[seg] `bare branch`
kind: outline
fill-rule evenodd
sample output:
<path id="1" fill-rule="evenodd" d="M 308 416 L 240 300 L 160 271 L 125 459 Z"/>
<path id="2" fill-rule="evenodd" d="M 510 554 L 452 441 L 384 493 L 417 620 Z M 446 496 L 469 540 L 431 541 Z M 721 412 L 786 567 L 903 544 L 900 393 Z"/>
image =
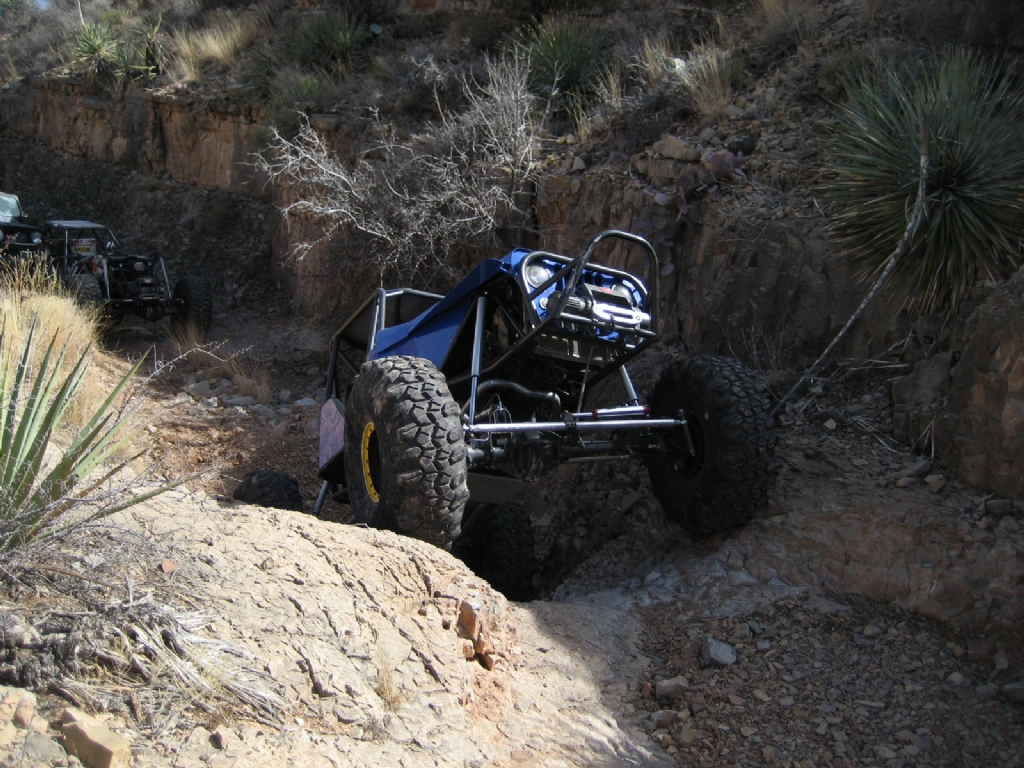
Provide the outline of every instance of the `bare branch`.
<path id="1" fill-rule="evenodd" d="M 919 136 L 920 154 L 919 180 L 917 197 L 906 227 L 900 241 L 888 260 L 885 267 L 873 286 L 843 327 L 821 354 L 779 402 L 775 406 L 770 415 L 772 419 L 778 414 L 788 400 L 792 398 L 806 380 L 815 374 L 866 308 L 879 292 L 894 269 L 898 261 L 906 251 L 913 237 L 926 214 L 926 185 L 929 161 L 925 129 L 922 123 Z"/>
<path id="2" fill-rule="evenodd" d="M 441 125 L 435 131 L 400 142 L 389 126 L 378 123 L 380 141 L 349 165 L 331 153 L 323 139 L 306 121 L 295 138 L 290 140 L 274 130 L 270 151 L 257 158 L 257 166 L 273 180 L 289 187 L 295 199 L 283 208 L 286 215 L 307 215 L 325 224 L 322 240 L 347 227 L 369 236 L 379 247 L 362 258 L 406 277 L 449 270 L 448 256 L 461 245 L 478 242 L 505 226 L 523 226 L 527 212 L 519 201 L 532 182 L 531 160 L 537 136 L 532 115 L 535 103 L 527 87 L 528 61 L 522 52 L 510 52 L 486 62 L 488 81 L 485 85 L 462 82 L 469 107 L 460 114 L 443 114 Z M 316 243 L 302 243 L 295 253 L 299 258 Z"/>

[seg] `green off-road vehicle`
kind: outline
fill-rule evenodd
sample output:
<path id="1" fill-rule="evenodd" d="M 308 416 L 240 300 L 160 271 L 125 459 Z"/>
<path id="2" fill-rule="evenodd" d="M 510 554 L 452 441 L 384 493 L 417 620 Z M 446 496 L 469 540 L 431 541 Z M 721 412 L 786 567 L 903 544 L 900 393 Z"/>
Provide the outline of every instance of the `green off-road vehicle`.
<path id="1" fill-rule="evenodd" d="M 171 289 L 164 261 L 158 253 L 143 255 L 132 253 L 121 247 L 113 233 L 107 226 L 84 220 L 53 220 L 46 223 L 45 244 L 57 275 L 80 301 L 98 306 L 112 319 L 119 320 L 128 315 L 155 322 L 169 315 L 172 333 L 186 335 L 193 341 L 203 341 L 211 327 L 213 301 L 210 287 L 205 278 L 195 275 L 183 275 Z"/>

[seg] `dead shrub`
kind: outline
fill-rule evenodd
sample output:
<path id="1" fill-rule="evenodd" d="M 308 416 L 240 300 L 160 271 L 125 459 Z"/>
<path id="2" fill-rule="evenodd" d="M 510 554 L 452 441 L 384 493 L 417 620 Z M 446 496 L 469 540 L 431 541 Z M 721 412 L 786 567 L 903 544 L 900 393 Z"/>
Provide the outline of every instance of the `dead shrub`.
<path id="1" fill-rule="evenodd" d="M 487 78 L 484 83 L 463 82 L 468 108 L 456 114 L 445 114 L 434 132 L 401 140 L 387 123 L 377 123 L 378 145 L 349 164 L 331 153 L 322 137 L 306 122 L 293 140 L 274 128 L 270 147 L 256 162 L 267 176 L 294 189 L 294 200 L 284 207 L 286 215 L 308 216 L 325 222 L 324 240 L 346 226 L 377 243 L 362 256 L 391 277 L 438 286 L 458 276 L 453 257 L 467 247 L 487 242 L 501 227 L 523 227 L 529 208 L 522 194 L 533 179 L 532 155 L 536 140 L 533 99 L 528 88 L 529 62 L 520 51 L 486 59 Z M 294 255 L 300 259 L 315 243 L 306 243 L 297 248 Z"/>

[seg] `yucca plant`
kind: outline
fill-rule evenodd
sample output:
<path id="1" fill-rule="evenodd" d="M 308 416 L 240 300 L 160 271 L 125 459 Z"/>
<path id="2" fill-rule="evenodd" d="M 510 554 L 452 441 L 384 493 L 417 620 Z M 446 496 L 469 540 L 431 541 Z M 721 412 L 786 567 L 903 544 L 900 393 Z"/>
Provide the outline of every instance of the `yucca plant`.
<path id="1" fill-rule="evenodd" d="M 34 321 L 20 343 L 8 329 L 6 318 L 0 332 L 0 553 L 24 546 L 35 540 L 57 536 L 82 523 L 104 517 L 159 494 L 173 486 L 162 486 L 138 493 L 122 488 L 112 493 L 106 484 L 125 466 L 126 462 L 109 464 L 126 443 L 129 413 L 115 414 L 115 405 L 132 379 L 139 365 L 127 372 L 64 450 L 47 455 L 53 434 L 62 426 L 71 401 L 84 379 L 90 362 L 89 351 L 83 352 L 65 377 L 66 345 L 58 350 L 57 337 L 53 336 L 36 367 L 32 365 L 38 323 Z"/>
<path id="2" fill-rule="evenodd" d="M 956 309 L 980 277 L 1000 275 L 1017 263 L 1019 245 L 1024 235 L 1024 144 L 1020 141 L 1024 101 L 1009 76 L 993 63 L 970 53 L 952 50 L 924 64 L 886 64 L 843 82 L 850 101 L 838 110 L 838 123 L 831 139 L 838 177 L 828 191 L 841 208 L 832 229 L 843 251 L 857 262 L 859 277 L 869 282 L 878 276 L 903 233 L 917 193 L 919 173 L 919 134 L 924 130 L 929 166 L 926 182 L 925 218 L 894 270 L 889 284 L 910 311 L 927 313 Z"/>
<path id="3" fill-rule="evenodd" d="M 80 72 L 91 83 L 102 81 L 114 73 L 118 59 L 118 40 L 114 32 L 107 25 L 86 23 L 77 28 L 72 39 L 73 50 L 72 59 L 72 66 L 75 71 Z"/>
<path id="4" fill-rule="evenodd" d="M 548 19 L 530 33 L 525 43 L 531 63 L 531 85 L 536 92 L 555 101 L 554 110 L 564 112 L 584 110 L 589 106 L 598 90 L 606 69 L 610 41 L 604 34 L 592 27 L 569 18 L 556 16 Z"/>
<path id="5" fill-rule="evenodd" d="M 167 43 L 167 37 L 162 33 L 163 15 L 159 14 L 155 19 L 149 19 L 139 22 L 135 29 L 134 36 L 134 42 L 140 60 L 136 67 L 140 74 L 152 79 L 165 71 L 170 58 Z"/>
<path id="6" fill-rule="evenodd" d="M 312 15 L 287 42 L 285 47 L 288 58 L 303 67 L 311 70 L 344 69 L 369 35 L 368 27 L 359 16 L 344 12 L 326 12 Z"/>

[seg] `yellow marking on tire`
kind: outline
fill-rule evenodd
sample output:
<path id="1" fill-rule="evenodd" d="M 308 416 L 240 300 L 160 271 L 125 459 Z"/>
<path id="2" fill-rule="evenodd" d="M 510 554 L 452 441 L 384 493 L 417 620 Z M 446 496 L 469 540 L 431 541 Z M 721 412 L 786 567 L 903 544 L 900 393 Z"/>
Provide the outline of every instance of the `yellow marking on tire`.
<path id="1" fill-rule="evenodd" d="M 368 422 L 364 428 L 362 439 L 361 460 L 364 478 L 364 483 L 370 500 L 375 503 L 379 503 L 380 499 L 379 493 L 375 487 L 371 473 L 370 462 L 370 445 L 371 439 L 375 431 L 375 426 L 373 422 Z"/>

